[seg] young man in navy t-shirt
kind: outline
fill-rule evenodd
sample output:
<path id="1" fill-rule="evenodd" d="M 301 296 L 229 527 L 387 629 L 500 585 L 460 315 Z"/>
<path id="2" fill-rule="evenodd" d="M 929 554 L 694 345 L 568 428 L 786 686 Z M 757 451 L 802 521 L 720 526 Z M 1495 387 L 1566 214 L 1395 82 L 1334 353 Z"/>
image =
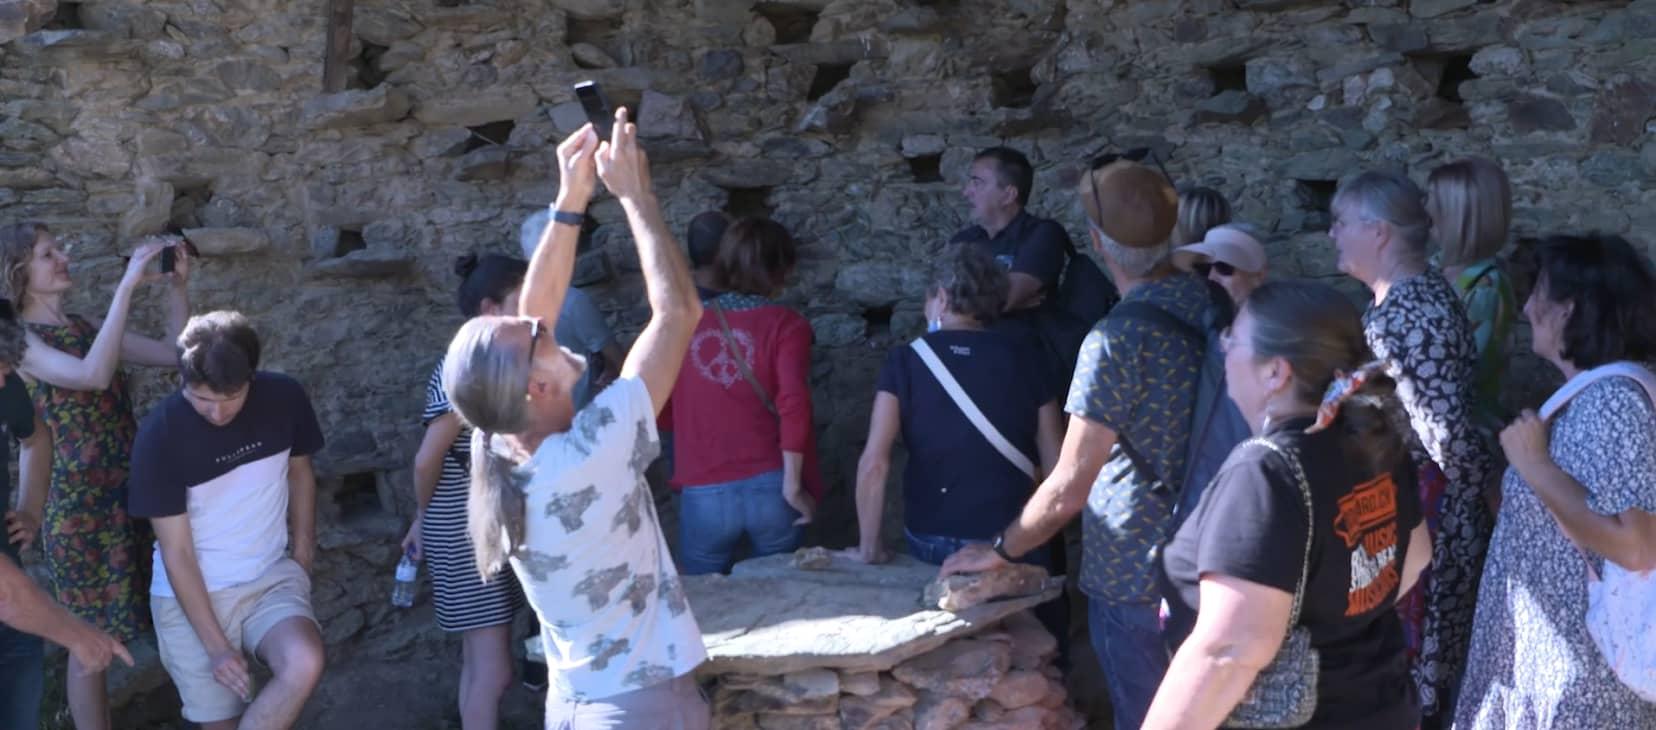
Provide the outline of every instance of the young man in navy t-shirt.
<path id="1" fill-rule="evenodd" d="M 135 442 L 130 479 L 130 513 L 151 519 L 157 533 L 152 608 L 161 657 L 182 698 L 184 718 L 208 728 L 232 728 L 245 713 L 244 727 L 290 728 L 321 676 L 324 646 L 311 607 L 309 575 L 315 556 L 315 480 L 310 458 L 324 441 L 305 389 L 288 376 L 257 370 L 260 345 L 256 334 L 241 314 L 221 311 L 192 318 L 178 339 L 181 388 L 146 416 Z M 251 653 L 273 669 L 274 679 L 255 697 L 244 653 Z"/>

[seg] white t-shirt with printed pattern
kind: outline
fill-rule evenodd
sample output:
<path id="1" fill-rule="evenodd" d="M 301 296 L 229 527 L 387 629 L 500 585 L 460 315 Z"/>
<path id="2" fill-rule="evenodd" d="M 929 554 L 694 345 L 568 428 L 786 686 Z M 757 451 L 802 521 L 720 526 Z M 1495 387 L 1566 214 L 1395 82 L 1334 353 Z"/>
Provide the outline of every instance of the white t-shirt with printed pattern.
<path id="1" fill-rule="evenodd" d="M 699 628 L 691 612 L 659 524 L 644 470 L 660 451 L 651 399 L 641 380 L 624 378 L 613 383 L 577 414 L 569 431 L 546 438 L 526 466 L 534 471 L 526 487 L 525 542 L 509 561 L 540 621 L 552 690 L 563 697 L 591 701 L 647 687 L 692 671 L 707 657 Z"/>

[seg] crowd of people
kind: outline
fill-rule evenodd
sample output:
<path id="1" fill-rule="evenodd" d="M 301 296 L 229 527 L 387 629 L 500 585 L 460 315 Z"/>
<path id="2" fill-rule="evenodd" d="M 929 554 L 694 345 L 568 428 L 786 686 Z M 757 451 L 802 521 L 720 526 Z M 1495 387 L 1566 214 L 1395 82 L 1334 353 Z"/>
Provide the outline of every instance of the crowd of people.
<path id="1" fill-rule="evenodd" d="M 1472 157 L 1433 169 L 1423 187 L 1396 172 L 1354 171 L 1332 198 L 1330 235 L 1340 270 L 1371 292 L 1364 310 L 1326 283 L 1272 276 L 1267 235 L 1210 188 L 1180 187 L 1142 151 L 1094 159 L 1073 191 L 1093 257 L 1077 249 L 1063 226 L 1028 212 L 1034 169 L 1020 152 L 997 146 L 973 159 L 963 189 L 973 220 L 934 259 L 920 292 L 927 333 L 890 350 L 879 373 L 854 489 L 859 535 L 847 558 L 882 564 L 895 546 L 946 574 L 989 571 L 1017 561 L 1076 576 L 1117 728 L 1306 727 L 1386 729 L 1656 727 L 1656 707 L 1627 687 L 1588 634 L 1588 567 L 1656 568 L 1656 302 L 1651 264 L 1621 237 L 1560 235 L 1511 246 L 1512 188 L 1496 162 Z M 512 675 L 511 621 L 527 601 L 542 641 L 548 728 L 709 728 L 709 703 L 692 675 L 707 653 L 679 576 L 727 572 L 737 556 L 792 552 L 824 495 L 812 416 L 810 321 L 778 300 L 799 262 L 794 235 L 772 219 L 697 215 L 681 249 L 662 216 L 646 158 L 622 109 L 607 141 L 588 125 L 558 145 L 558 199 L 522 224 L 524 257 L 467 254 L 455 263 L 462 326 L 428 380 L 413 478 L 417 513 L 401 547 L 429 568 L 438 627 L 462 636 L 457 704 L 467 730 L 494 728 Z M 64 312 L 68 258 L 43 224 L 0 227 L 0 427 L 19 443 L 20 482 L 0 564 L 0 723 L 38 727 L 42 636 L 69 649 L 66 695 L 78 729 L 110 728 L 104 669 L 152 626 L 187 719 L 206 727 L 291 727 L 321 677 L 326 659 L 309 592 L 316 551 L 313 467 L 324 436 L 301 384 L 259 368 L 260 339 L 239 313 L 189 314 L 189 254 L 176 238 L 141 243 L 101 321 Z M 620 202 L 636 245 L 650 317 L 630 348 L 621 348 L 588 295 L 569 283 L 587 209 L 600 183 Z M 1532 329 L 1531 349 L 1567 381 L 1540 410 L 1509 410 L 1502 396 L 1520 310 Z M 137 421 L 120 364 L 177 368 L 180 388 Z M 134 292 L 163 280 L 171 297 L 164 339 L 125 330 Z M 679 498 L 678 553 L 669 552 L 646 473 L 663 456 Z M 883 535 L 886 488 L 901 443 L 902 535 Z M 16 549 L 41 542 L 45 590 L 16 568 Z M 1068 601 L 1037 611 L 1060 639 L 1070 636 Z M 1109 279 L 1091 293 L 1078 284 L 1096 259 Z M 170 245 L 178 264 L 164 275 L 149 266 Z M 249 656 L 270 667 L 271 679 L 255 687 Z M 1076 323 L 1092 296 L 1109 314 Z M 1079 520 L 1079 565 L 1065 540 Z M 1223 455 L 1207 474 L 1200 455 Z"/>

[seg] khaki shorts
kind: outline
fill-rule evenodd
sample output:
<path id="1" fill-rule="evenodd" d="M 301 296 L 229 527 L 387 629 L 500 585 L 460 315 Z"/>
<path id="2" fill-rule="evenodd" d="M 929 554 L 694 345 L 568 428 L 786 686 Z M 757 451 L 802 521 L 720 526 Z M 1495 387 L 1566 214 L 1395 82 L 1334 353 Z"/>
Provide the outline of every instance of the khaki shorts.
<path id="1" fill-rule="evenodd" d="M 311 606 L 311 582 L 297 562 L 284 558 L 273 565 L 255 580 L 208 594 L 215 614 L 232 647 L 253 655 L 264 638 L 276 625 L 289 618 L 302 617 L 316 623 Z M 152 596 L 152 612 L 162 663 L 178 689 L 185 719 L 197 723 L 215 722 L 237 717 L 244 712 L 247 704 L 234 692 L 220 684 L 213 677 L 210 657 L 175 597 Z"/>

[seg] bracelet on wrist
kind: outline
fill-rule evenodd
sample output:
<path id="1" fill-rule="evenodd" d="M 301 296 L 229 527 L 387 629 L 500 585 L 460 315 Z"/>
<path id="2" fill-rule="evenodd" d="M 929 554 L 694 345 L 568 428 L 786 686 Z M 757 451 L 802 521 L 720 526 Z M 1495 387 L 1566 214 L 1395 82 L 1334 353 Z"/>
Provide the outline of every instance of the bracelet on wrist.
<path id="1" fill-rule="evenodd" d="M 559 224 L 569 225 L 579 228 L 583 226 L 585 222 L 586 216 L 584 212 L 578 212 L 559 209 L 557 205 L 553 204 L 550 208 L 552 222 Z"/>

